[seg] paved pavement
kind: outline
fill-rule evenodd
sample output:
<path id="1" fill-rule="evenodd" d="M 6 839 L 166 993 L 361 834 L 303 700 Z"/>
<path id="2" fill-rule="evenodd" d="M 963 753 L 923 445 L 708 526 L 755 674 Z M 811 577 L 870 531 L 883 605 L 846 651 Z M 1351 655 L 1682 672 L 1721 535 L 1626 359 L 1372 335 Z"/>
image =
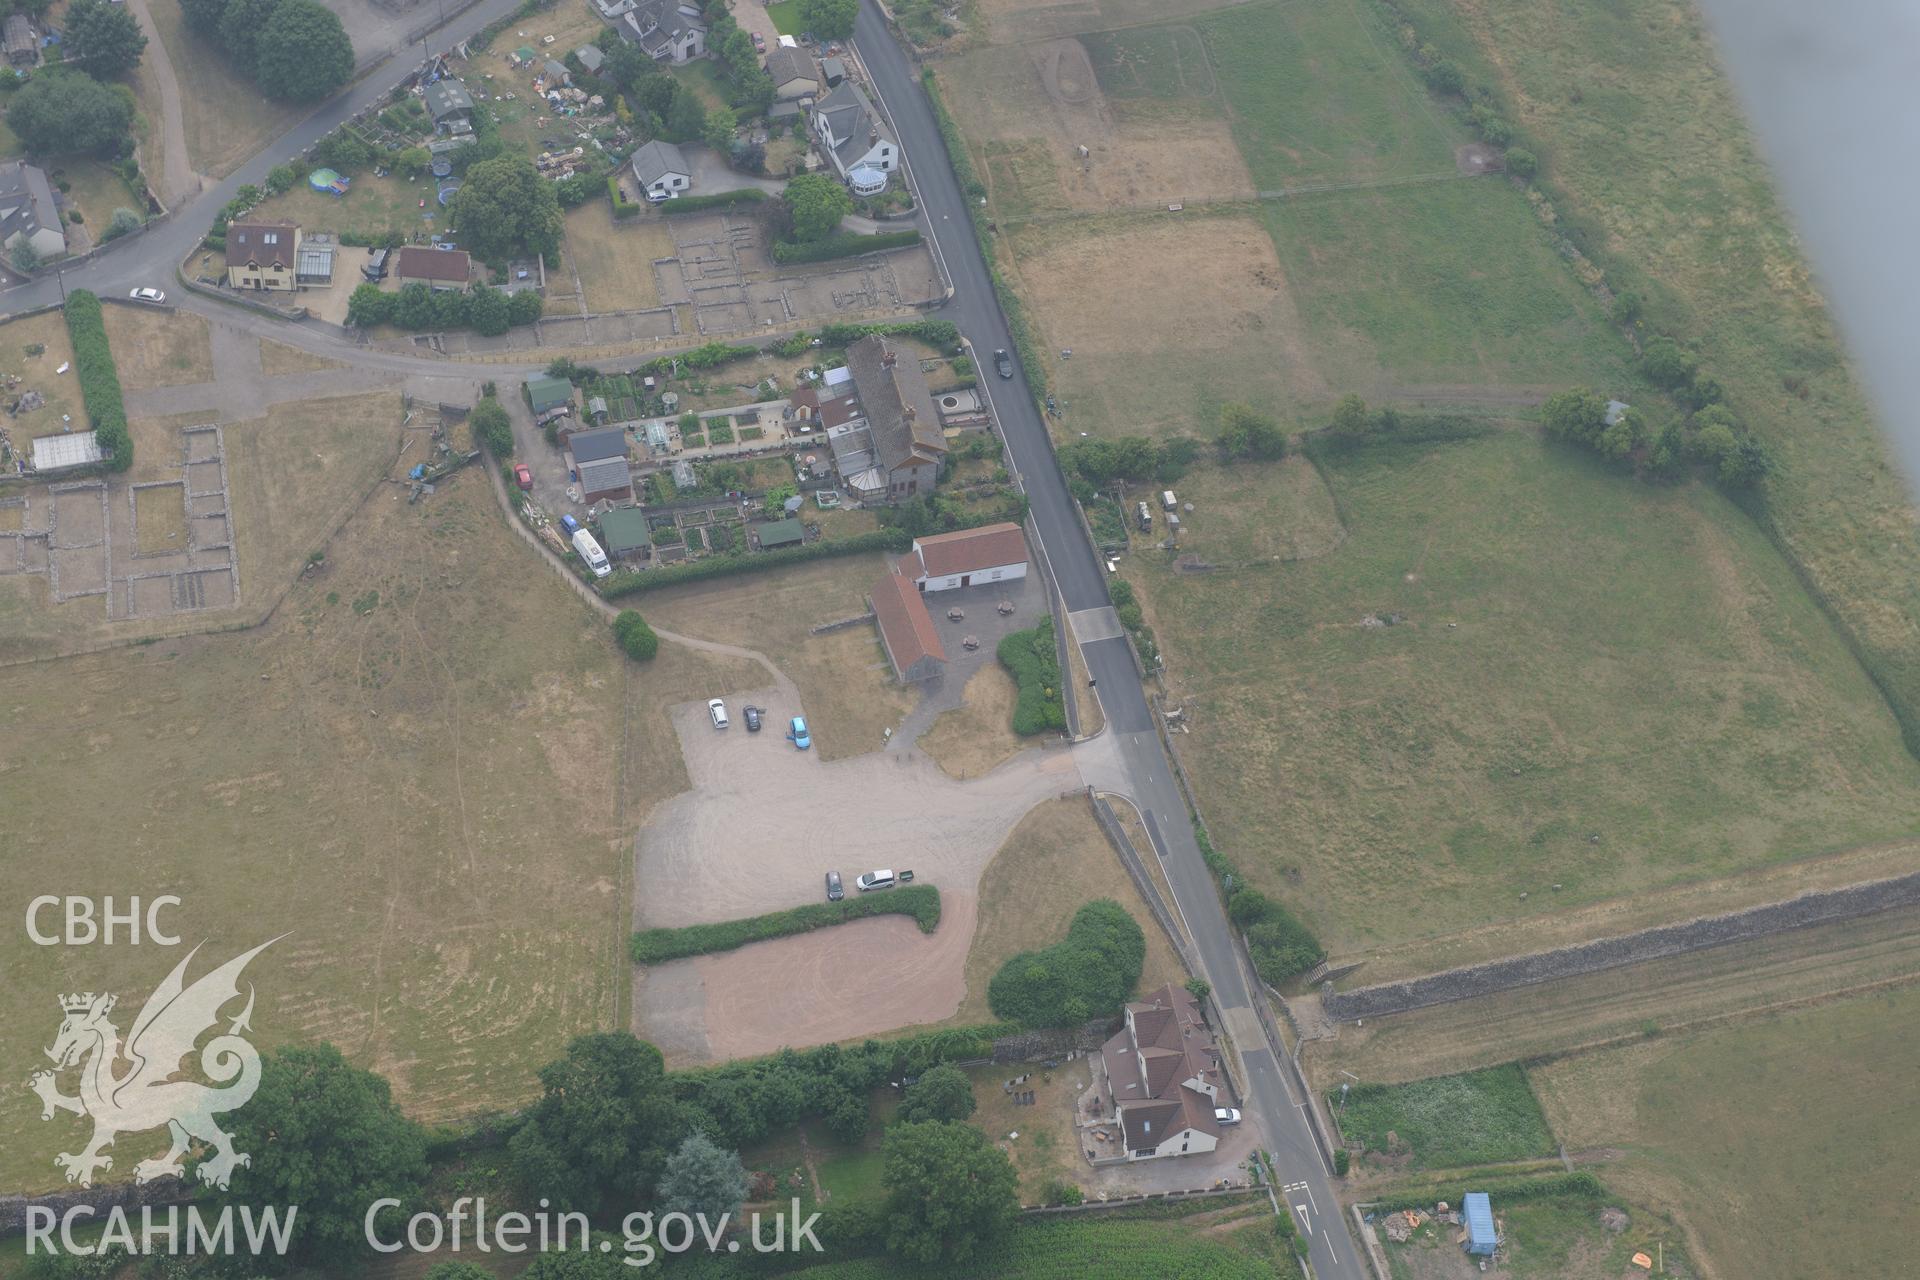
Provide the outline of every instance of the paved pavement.
<path id="1" fill-rule="evenodd" d="M 1363 1280 L 1367 1273 L 1343 1222 L 1307 1123 L 1253 1017 L 1252 989 L 1166 759 L 1124 635 L 1083 644 L 1083 653 L 1099 694 L 1124 782 L 1120 788 L 1138 805 L 1226 1020 L 1245 1065 L 1251 1111 L 1264 1126 L 1282 1185 L 1299 1189 L 1288 1194 L 1310 1244 L 1311 1264 L 1320 1280 Z M 868 0 L 858 14 L 854 43 L 895 126 L 933 233 L 937 254 L 952 277 L 956 295 L 943 311 L 980 352 L 1015 348 L 972 230 L 965 198 L 945 157 L 943 140 L 911 59 L 891 35 L 877 7 Z M 1040 543 L 1070 613 L 1109 607 L 1104 568 L 1082 532 L 1024 370 L 1007 383 L 990 378 L 983 384 L 1028 494 Z"/>

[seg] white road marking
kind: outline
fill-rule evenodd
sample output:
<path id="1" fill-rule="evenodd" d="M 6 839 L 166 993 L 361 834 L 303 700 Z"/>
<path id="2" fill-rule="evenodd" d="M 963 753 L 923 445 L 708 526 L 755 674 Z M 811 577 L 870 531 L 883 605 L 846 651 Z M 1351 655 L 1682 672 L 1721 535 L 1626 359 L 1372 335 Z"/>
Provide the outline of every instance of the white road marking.
<path id="1" fill-rule="evenodd" d="M 1311 1221 L 1308 1214 L 1307 1206 L 1302 1204 L 1296 1204 L 1292 1206 L 1301 1218 L 1303 1228 L 1310 1237 L 1311 1231 Z"/>
<path id="2" fill-rule="evenodd" d="M 1330 1260 L 1337 1264 L 1338 1261 L 1337 1252 L 1334 1247 L 1331 1235 L 1326 1229 L 1323 1229 L 1323 1239 L 1325 1240 Z"/>

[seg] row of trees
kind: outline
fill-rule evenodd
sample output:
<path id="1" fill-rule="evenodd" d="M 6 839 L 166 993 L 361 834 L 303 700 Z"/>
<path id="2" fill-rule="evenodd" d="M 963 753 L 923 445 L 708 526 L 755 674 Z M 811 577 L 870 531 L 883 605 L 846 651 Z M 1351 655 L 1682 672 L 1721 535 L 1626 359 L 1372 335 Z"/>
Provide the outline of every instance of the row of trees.
<path id="1" fill-rule="evenodd" d="M 1774 469 L 1770 452 L 1746 430 L 1739 418 L 1719 400 L 1700 405 L 1683 418 L 1668 423 L 1656 436 L 1651 434 L 1641 414 L 1629 408 L 1608 421 L 1607 403 L 1589 388 L 1575 387 L 1551 397 L 1543 407 L 1542 423 L 1549 436 L 1587 449 L 1608 460 L 1623 464 L 1652 479 L 1671 479 L 1683 474 L 1689 464 L 1701 464 L 1725 487 L 1742 490 L 1759 484 Z"/>
<path id="2" fill-rule="evenodd" d="M 356 55 L 337 15 L 316 0 L 179 0 L 188 26 L 217 45 L 240 72 L 253 80 L 267 97 L 298 102 L 320 101 L 347 83 L 352 77 Z"/>
<path id="3" fill-rule="evenodd" d="M 1160 442 L 1140 435 L 1110 439 L 1080 439 L 1058 449 L 1058 456 L 1075 497 L 1085 502 L 1116 481 L 1171 483 L 1182 477 L 1199 456 L 1200 444 L 1183 436 Z"/>
<path id="4" fill-rule="evenodd" d="M 346 323 L 362 329 L 389 323 L 410 331 L 440 331 L 469 328 L 485 336 L 498 336 L 513 326 L 532 323 L 540 317 L 543 303 L 538 294 L 528 289 L 511 295 L 490 286 L 478 286 L 466 291 L 435 291 L 417 281 L 391 293 L 372 283 L 360 284 L 350 296 Z"/>

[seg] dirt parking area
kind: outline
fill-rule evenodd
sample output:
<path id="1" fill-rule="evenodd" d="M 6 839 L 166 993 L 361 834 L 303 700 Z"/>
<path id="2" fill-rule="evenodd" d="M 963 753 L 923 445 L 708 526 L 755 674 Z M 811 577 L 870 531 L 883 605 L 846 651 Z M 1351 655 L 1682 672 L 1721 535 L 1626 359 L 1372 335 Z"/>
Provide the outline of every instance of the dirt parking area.
<path id="1" fill-rule="evenodd" d="M 831 762 L 795 749 L 782 732 L 788 717 L 803 710 L 779 687 L 715 692 L 728 698 L 734 727 L 715 731 L 702 701 L 671 710 L 693 789 L 661 804 L 636 840 L 634 902 L 635 926 L 680 925 L 740 918 L 821 899 L 825 871 L 837 868 L 847 880 L 870 868 L 907 866 L 942 891 L 943 922 L 927 937 L 905 918 L 878 919 L 645 970 L 636 977 L 634 1029 L 681 1065 L 767 1052 L 782 1046 L 829 1042 L 948 1018 L 961 1006 L 980 875 L 1018 821 L 1035 805 L 1083 785 L 1068 752 L 1027 752 L 982 778 L 958 783 L 918 751 L 871 753 Z M 738 711 L 747 702 L 767 708 L 768 728 L 748 734 Z"/>

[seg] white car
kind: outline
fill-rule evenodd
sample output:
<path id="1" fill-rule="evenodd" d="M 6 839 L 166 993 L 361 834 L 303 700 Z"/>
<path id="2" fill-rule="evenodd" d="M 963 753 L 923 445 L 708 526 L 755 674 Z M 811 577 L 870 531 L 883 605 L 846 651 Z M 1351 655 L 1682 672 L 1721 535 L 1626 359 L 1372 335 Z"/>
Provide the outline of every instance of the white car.
<path id="1" fill-rule="evenodd" d="M 1215 1109 L 1216 1122 L 1223 1127 L 1241 1123 L 1241 1112 L 1234 1108 L 1220 1107 Z"/>
<path id="2" fill-rule="evenodd" d="M 133 300 L 162 305 L 165 301 L 165 293 L 159 289 L 151 288 L 135 288 L 130 293 L 129 297 Z"/>
<path id="3" fill-rule="evenodd" d="M 717 729 L 727 729 L 730 723 L 726 707 L 722 699 L 717 698 L 709 701 L 707 707 L 713 726 Z"/>

